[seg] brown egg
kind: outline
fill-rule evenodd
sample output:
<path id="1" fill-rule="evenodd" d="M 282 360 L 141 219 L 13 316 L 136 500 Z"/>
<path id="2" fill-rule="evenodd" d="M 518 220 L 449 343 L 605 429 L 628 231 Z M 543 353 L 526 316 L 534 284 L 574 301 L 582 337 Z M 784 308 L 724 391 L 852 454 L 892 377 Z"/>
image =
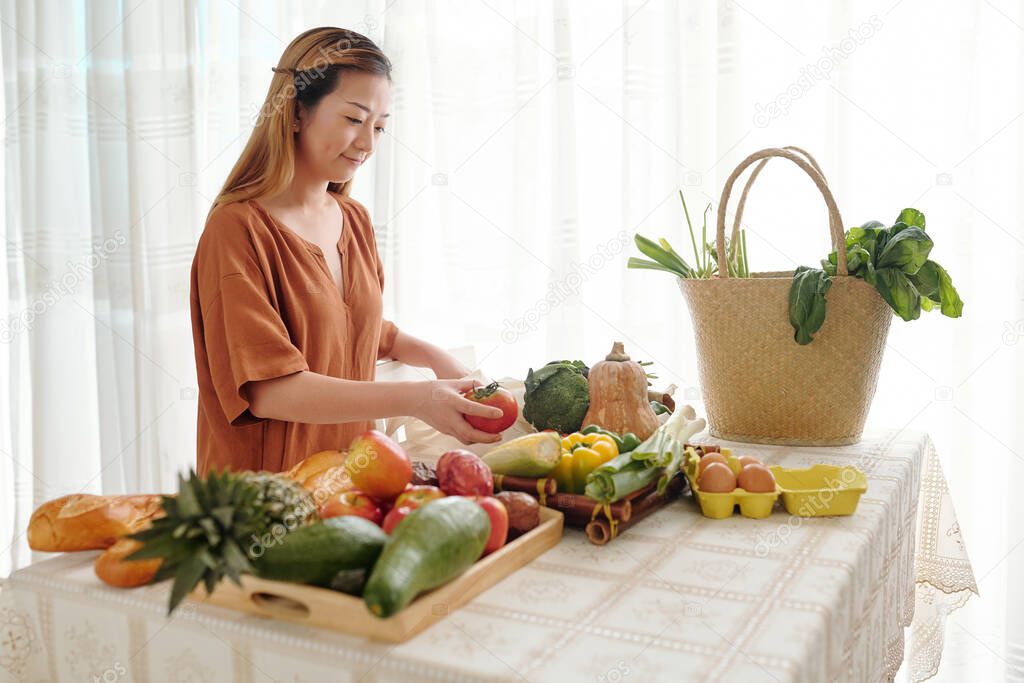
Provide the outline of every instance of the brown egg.
<path id="1" fill-rule="evenodd" d="M 704 469 L 710 464 L 716 462 L 724 465 L 728 468 L 728 463 L 727 458 L 718 452 L 705 454 L 698 463 L 698 475 L 703 473 Z"/>
<path id="2" fill-rule="evenodd" d="M 738 486 L 748 492 L 756 493 L 775 492 L 776 484 L 773 474 L 764 465 L 758 464 L 747 464 L 741 471 L 738 477 Z"/>
<path id="3" fill-rule="evenodd" d="M 710 462 L 705 468 L 698 478 L 698 486 L 701 491 L 713 493 L 721 493 L 733 491 L 736 487 L 736 478 L 731 469 L 725 464 L 718 462 Z"/>
<path id="4" fill-rule="evenodd" d="M 738 458 L 741 468 L 749 464 L 756 464 L 760 465 L 763 464 L 759 459 L 753 456 L 745 455 Z"/>

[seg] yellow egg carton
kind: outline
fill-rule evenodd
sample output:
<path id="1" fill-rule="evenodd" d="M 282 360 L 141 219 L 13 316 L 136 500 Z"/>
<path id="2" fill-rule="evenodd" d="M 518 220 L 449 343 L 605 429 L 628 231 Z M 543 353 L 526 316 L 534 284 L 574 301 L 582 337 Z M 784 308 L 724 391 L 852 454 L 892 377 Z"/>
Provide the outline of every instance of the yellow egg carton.
<path id="1" fill-rule="evenodd" d="M 774 505 L 781 493 L 777 481 L 775 492 L 749 492 L 741 488 L 737 488 L 731 492 L 717 493 L 702 491 L 697 486 L 697 470 L 701 455 L 692 447 L 687 447 L 683 467 L 684 472 L 690 484 L 691 489 L 700 506 L 703 515 L 710 518 L 719 519 L 731 517 L 737 504 L 742 516 L 758 519 L 770 516 Z M 719 451 L 725 456 L 734 475 L 738 475 L 741 469 L 739 459 L 731 453 L 729 449 L 724 448 Z"/>
<path id="2" fill-rule="evenodd" d="M 738 487 L 733 492 L 717 493 L 701 491 L 697 484 L 697 471 L 701 455 L 705 452 L 703 447 L 687 446 L 682 468 L 704 516 L 715 519 L 730 518 L 738 504 L 742 516 L 758 519 L 770 516 L 775 503 L 781 495 L 785 509 L 789 514 L 805 517 L 850 515 L 855 511 L 861 495 L 868 489 L 865 475 L 855 467 L 817 464 L 805 469 L 791 469 L 774 466 L 769 467 L 776 481 L 775 492 L 750 492 Z M 718 449 L 725 458 L 734 475 L 738 476 L 741 469 L 739 459 L 727 448 L 708 447 L 707 453 Z"/>
<path id="3" fill-rule="evenodd" d="M 802 469 L 789 469 L 776 466 L 769 467 L 781 492 L 784 506 L 789 514 L 804 517 L 852 515 L 856 509 L 861 495 L 867 491 L 867 480 L 865 474 L 854 466 L 836 466 L 824 464 L 815 464 L 808 468 Z"/>

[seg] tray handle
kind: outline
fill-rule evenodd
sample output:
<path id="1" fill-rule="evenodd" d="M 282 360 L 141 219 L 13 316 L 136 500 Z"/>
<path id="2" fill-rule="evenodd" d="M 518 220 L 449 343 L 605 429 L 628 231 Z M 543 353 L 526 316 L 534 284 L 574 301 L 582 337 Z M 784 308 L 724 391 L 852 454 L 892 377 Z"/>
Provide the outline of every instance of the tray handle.
<path id="1" fill-rule="evenodd" d="M 271 616 L 292 619 L 309 617 L 311 610 L 305 603 L 292 597 L 286 596 L 263 590 L 258 590 L 249 594 L 249 600 L 261 611 Z"/>

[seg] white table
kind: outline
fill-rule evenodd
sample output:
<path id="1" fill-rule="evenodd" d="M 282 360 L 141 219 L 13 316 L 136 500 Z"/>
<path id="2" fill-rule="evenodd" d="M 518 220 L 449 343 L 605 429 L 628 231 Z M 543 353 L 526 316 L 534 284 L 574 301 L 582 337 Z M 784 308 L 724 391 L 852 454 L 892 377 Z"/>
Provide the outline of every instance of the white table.
<path id="1" fill-rule="evenodd" d="M 870 433 L 860 444 L 834 449 L 734 445 L 736 452 L 760 455 L 766 463 L 800 467 L 819 462 L 855 464 L 866 473 L 870 485 L 854 517 L 794 519 L 779 508 L 768 520 L 705 520 L 690 497 L 668 506 L 604 547 L 591 546 L 580 532 L 569 530 L 558 546 L 410 642 L 392 646 L 189 603 L 169 620 L 165 617 L 167 584 L 127 591 L 104 587 L 92 573 L 93 552 L 60 556 L 17 572 L 3 585 L 0 602 L 0 680 L 35 681 L 317 681 L 409 682 L 423 680 L 609 681 L 879 681 L 892 677 L 904 658 L 904 628 L 913 625 L 922 646 L 908 659 L 917 678 L 939 665 L 944 605 L 961 602 L 974 590 L 974 581 L 931 440 L 921 433 L 886 431 Z"/>

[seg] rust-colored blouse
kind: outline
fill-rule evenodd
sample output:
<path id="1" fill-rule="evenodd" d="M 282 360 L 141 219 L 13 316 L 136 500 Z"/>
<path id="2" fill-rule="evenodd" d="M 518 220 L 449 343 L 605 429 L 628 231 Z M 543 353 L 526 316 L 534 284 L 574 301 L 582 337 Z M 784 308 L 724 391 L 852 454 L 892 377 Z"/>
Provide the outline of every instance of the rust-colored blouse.
<path id="1" fill-rule="evenodd" d="M 388 356 L 398 332 L 396 325 L 382 318 L 383 272 L 369 215 L 361 203 L 334 193 L 343 213 L 343 230 L 337 246 L 341 256 L 344 295 L 337 289 L 321 249 L 278 222 L 259 204 L 253 200 L 220 206 L 209 216 L 192 265 L 190 303 L 199 390 L 197 468 L 201 475 L 213 468 L 283 471 L 316 451 L 346 448 L 354 436 L 372 427 L 369 421 L 319 425 L 256 418 L 251 412 L 246 383 L 280 377 L 306 370 L 343 379 L 373 381 L 376 359 Z"/>

